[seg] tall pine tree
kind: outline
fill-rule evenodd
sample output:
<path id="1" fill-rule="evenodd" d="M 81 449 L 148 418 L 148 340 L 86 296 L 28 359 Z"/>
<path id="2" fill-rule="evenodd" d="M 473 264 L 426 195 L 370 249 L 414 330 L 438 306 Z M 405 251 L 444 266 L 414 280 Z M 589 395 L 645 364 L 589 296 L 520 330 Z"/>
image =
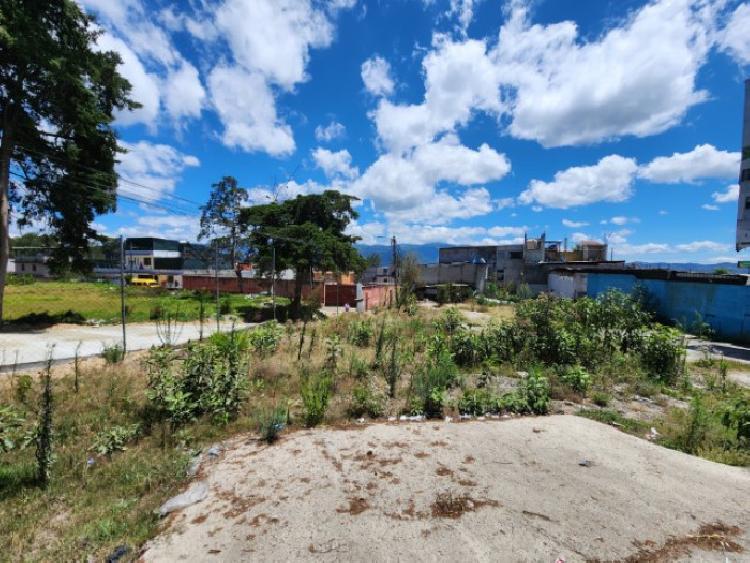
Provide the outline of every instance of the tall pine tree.
<path id="1" fill-rule="evenodd" d="M 116 201 L 116 175 L 114 169 L 118 147 L 112 124 L 115 110 L 129 110 L 140 106 L 129 98 L 130 85 L 116 70 L 121 61 L 117 53 L 97 51 L 95 44 L 99 32 L 91 17 L 85 14 L 74 0 L 0 0 L 0 123 L 3 129 L 0 144 L 0 324 L 9 253 L 10 204 L 17 210 L 19 224 L 43 221 L 60 244 L 52 256 L 52 266 L 85 269 L 87 244 L 98 235 L 90 225 L 96 215 L 114 210 Z"/>

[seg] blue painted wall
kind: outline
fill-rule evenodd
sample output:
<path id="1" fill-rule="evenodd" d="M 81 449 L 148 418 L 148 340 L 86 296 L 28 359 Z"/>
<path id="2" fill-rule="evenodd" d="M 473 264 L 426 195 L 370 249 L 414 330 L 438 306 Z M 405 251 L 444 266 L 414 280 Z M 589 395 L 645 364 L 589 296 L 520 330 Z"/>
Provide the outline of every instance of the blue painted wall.
<path id="1" fill-rule="evenodd" d="M 750 341 L 750 286 L 744 286 L 713 283 L 700 283 L 670 280 L 648 279 L 639 279 L 632 274 L 588 273 L 587 278 L 587 294 L 593 298 L 613 288 L 629 293 L 638 285 L 645 287 L 655 300 L 660 315 L 689 327 L 696 321 L 698 315 L 713 328 L 717 335 L 739 340 Z"/>

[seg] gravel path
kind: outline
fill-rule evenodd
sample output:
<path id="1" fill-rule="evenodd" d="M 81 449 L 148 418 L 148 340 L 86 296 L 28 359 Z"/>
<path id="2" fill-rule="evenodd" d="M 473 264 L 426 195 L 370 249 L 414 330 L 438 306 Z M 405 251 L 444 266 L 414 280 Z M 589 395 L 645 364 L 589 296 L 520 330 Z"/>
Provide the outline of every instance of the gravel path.
<path id="1" fill-rule="evenodd" d="M 324 429 L 292 433 L 271 447 L 246 437 L 234 440 L 214 463 L 202 468 L 191 487 L 208 487 L 205 499 L 167 517 L 162 534 L 144 547 L 144 561 L 549 561 L 562 557 L 568 562 L 591 559 L 674 560 L 741 561 L 750 558 L 750 470 L 717 464 L 660 447 L 596 422 L 568 415 L 481 422 L 375 424 L 348 429 Z"/>

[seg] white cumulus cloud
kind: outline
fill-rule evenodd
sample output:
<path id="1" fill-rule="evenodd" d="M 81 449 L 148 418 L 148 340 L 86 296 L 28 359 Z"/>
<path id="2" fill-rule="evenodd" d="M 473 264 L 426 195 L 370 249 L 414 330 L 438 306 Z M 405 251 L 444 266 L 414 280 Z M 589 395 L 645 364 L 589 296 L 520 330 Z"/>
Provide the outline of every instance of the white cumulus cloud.
<path id="1" fill-rule="evenodd" d="M 640 177 L 655 183 L 692 183 L 702 179 L 714 178 L 727 179 L 738 175 L 740 163 L 740 153 L 717 150 L 713 145 L 703 144 L 695 147 L 692 151 L 684 153 L 674 153 L 670 156 L 656 158 L 639 170 Z"/>
<path id="2" fill-rule="evenodd" d="M 346 136 L 346 128 L 343 124 L 333 121 L 326 126 L 318 125 L 315 130 L 315 138 L 320 142 L 329 142 L 342 137 Z"/>
<path id="3" fill-rule="evenodd" d="M 737 202 L 739 195 L 739 184 L 733 184 L 728 186 L 724 192 L 715 192 L 711 195 L 715 203 L 726 203 Z"/>
<path id="4" fill-rule="evenodd" d="M 346 150 L 342 150 L 334 152 L 318 146 L 312 153 L 317 166 L 323 170 L 327 177 L 332 178 L 340 177 L 346 179 L 352 179 L 359 175 L 359 170 L 351 165 L 351 154 Z"/>
<path id="5" fill-rule="evenodd" d="M 393 79 L 391 77 L 391 69 L 389 64 L 385 59 L 377 55 L 365 61 L 361 67 L 361 76 L 366 90 L 371 94 L 375 96 L 389 96 L 393 93 L 395 86 Z"/>
<path id="6" fill-rule="evenodd" d="M 611 155 L 601 159 L 596 165 L 572 167 L 556 173 L 552 182 L 532 180 L 527 188 L 519 197 L 520 202 L 526 204 L 534 203 L 548 207 L 565 209 L 570 207 L 588 204 L 601 201 L 620 202 L 627 200 L 632 194 L 632 188 L 637 168 L 636 160 L 616 155 Z"/>

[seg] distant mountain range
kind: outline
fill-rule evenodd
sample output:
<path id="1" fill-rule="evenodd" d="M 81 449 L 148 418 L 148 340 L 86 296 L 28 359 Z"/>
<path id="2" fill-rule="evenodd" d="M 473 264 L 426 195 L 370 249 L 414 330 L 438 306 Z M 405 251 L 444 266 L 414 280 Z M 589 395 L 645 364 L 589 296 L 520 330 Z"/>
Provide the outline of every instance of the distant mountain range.
<path id="1" fill-rule="evenodd" d="M 682 263 L 644 262 L 632 262 L 637 267 L 647 269 L 668 269 L 693 272 L 710 273 L 718 269 L 726 270 L 731 273 L 748 273 L 748 271 L 737 268 L 737 263 L 726 262 L 705 264 L 688 262 Z M 420 263 L 437 263 L 439 256 L 439 248 L 453 245 L 442 243 L 434 243 L 432 244 L 398 244 L 400 255 L 411 253 L 416 255 Z M 379 256 L 381 266 L 390 265 L 392 260 L 392 250 L 390 245 L 372 245 L 358 244 L 357 247 L 362 255 L 366 257 L 374 254 Z"/>

